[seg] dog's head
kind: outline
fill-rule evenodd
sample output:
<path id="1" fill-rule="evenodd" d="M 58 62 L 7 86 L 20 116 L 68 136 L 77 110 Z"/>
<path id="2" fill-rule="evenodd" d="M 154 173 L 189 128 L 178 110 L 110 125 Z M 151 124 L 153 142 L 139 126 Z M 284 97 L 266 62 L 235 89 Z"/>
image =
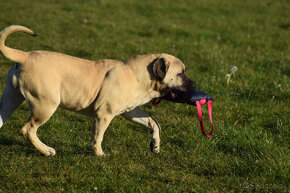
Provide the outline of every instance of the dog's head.
<path id="1" fill-rule="evenodd" d="M 185 75 L 185 66 L 182 62 L 182 61 L 175 57 L 167 54 L 161 54 L 161 55 L 154 59 L 152 63 L 152 69 L 154 76 L 156 80 L 160 85 L 160 91 L 161 95 L 165 95 L 170 93 L 173 97 L 180 91 L 190 91 L 195 90 L 196 86 L 196 83 L 190 79 Z"/>

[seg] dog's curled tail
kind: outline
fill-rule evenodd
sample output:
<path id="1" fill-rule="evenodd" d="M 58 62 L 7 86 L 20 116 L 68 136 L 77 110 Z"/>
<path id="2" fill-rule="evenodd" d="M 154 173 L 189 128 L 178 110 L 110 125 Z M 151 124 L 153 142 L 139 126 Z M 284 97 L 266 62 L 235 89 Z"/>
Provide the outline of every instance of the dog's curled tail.
<path id="1" fill-rule="evenodd" d="M 5 46 L 5 41 L 8 35 L 15 32 L 23 32 L 33 36 L 36 36 L 36 34 L 31 30 L 23 26 L 17 25 L 13 25 L 6 28 L 2 31 L 0 33 L 0 50 L 3 55 L 7 58 L 11 60 L 19 63 L 23 63 L 25 62 L 28 55 L 28 53 L 23 51 L 10 48 Z"/>

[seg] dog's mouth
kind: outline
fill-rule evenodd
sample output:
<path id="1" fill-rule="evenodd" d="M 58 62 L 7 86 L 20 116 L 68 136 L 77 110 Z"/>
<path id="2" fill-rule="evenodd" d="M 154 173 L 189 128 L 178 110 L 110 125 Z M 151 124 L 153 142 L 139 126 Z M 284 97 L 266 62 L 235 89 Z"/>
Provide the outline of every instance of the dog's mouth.
<path id="1" fill-rule="evenodd" d="M 178 96 L 177 92 L 172 89 L 171 88 L 169 94 L 170 94 L 172 98 L 176 98 Z"/>
<path id="2" fill-rule="evenodd" d="M 170 88 L 166 95 L 161 97 L 155 98 L 153 99 L 152 103 L 155 104 L 159 104 L 161 102 L 162 98 L 170 98 L 175 99 L 178 95 L 178 91 L 175 89 Z"/>
<path id="3" fill-rule="evenodd" d="M 163 90 L 162 95 L 164 96 L 157 98 L 153 99 L 152 103 L 155 104 L 159 104 L 161 101 L 161 99 L 169 100 L 174 101 L 178 101 L 181 99 L 185 92 L 190 92 L 196 90 L 196 83 L 188 78 L 188 77 L 184 75 L 183 82 L 184 83 L 180 86 L 176 86 L 168 87 L 167 88 Z"/>

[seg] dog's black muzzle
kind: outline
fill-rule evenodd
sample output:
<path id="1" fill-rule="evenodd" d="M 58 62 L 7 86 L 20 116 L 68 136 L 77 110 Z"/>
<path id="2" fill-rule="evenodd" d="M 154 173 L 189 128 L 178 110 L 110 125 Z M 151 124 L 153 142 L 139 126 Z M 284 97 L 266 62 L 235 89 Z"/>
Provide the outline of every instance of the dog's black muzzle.
<path id="1" fill-rule="evenodd" d="M 173 102 L 182 103 L 186 103 L 192 105 L 196 105 L 196 103 L 194 102 L 201 100 L 201 99 L 205 99 L 214 101 L 213 97 L 212 97 L 206 93 L 202 92 L 203 91 L 196 90 L 196 83 L 185 76 L 184 84 L 183 85 L 179 87 L 171 88 L 170 91 L 164 96 L 160 98 L 166 100 Z"/>

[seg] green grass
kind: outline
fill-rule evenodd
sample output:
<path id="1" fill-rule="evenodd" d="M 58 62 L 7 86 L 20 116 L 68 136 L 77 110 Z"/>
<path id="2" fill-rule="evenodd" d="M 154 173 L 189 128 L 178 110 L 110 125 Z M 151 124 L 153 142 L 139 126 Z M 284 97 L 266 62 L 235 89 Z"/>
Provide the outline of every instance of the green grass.
<path id="1" fill-rule="evenodd" d="M 289 192 L 289 118 L 290 34 L 290 1 L 272 1 L 262 0 L 252 1 L 212 0 L 198 1 L 184 0 L 168 1 L 98 0 L 94 1 L 20 0 L 0 0 L 0 28 L 2 29 L 12 24 L 20 24 L 32 28 L 39 36 L 35 38 L 20 33 L 11 35 L 7 40 L 7 46 L 24 50 L 50 50 L 93 60 L 107 58 L 124 60 L 138 54 L 157 53 L 165 52 L 177 56 L 186 64 L 186 73 L 199 84 L 197 88 L 211 94 L 216 100 L 213 106 L 215 132 L 213 138 L 207 139 L 201 135 L 195 107 L 167 102 L 162 102 L 159 106 L 145 105 L 143 109 L 158 120 L 162 128 L 160 154 L 152 154 L 149 149 L 150 134 L 148 130 L 142 127 L 128 122 L 120 117 L 116 117 L 109 126 L 104 138 L 103 147 L 107 157 L 96 157 L 89 148 L 91 120 L 85 117 L 59 109 L 46 125 L 39 129 L 39 137 L 48 145 L 55 148 L 57 152 L 56 157 L 44 157 L 27 141 L 18 133 L 29 115 L 28 105 L 24 103 L 0 130 L 0 192 L 92 192 L 96 191 L 105 192 Z M 5 58 L 0 56 L 0 91 L 4 90 L 5 76 L 13 63 Z M 230 73 L 233 66 L 239 67 L 227 85 L 226 74 Z M 206 121 L 208 130 L 210 124 Z"/>

